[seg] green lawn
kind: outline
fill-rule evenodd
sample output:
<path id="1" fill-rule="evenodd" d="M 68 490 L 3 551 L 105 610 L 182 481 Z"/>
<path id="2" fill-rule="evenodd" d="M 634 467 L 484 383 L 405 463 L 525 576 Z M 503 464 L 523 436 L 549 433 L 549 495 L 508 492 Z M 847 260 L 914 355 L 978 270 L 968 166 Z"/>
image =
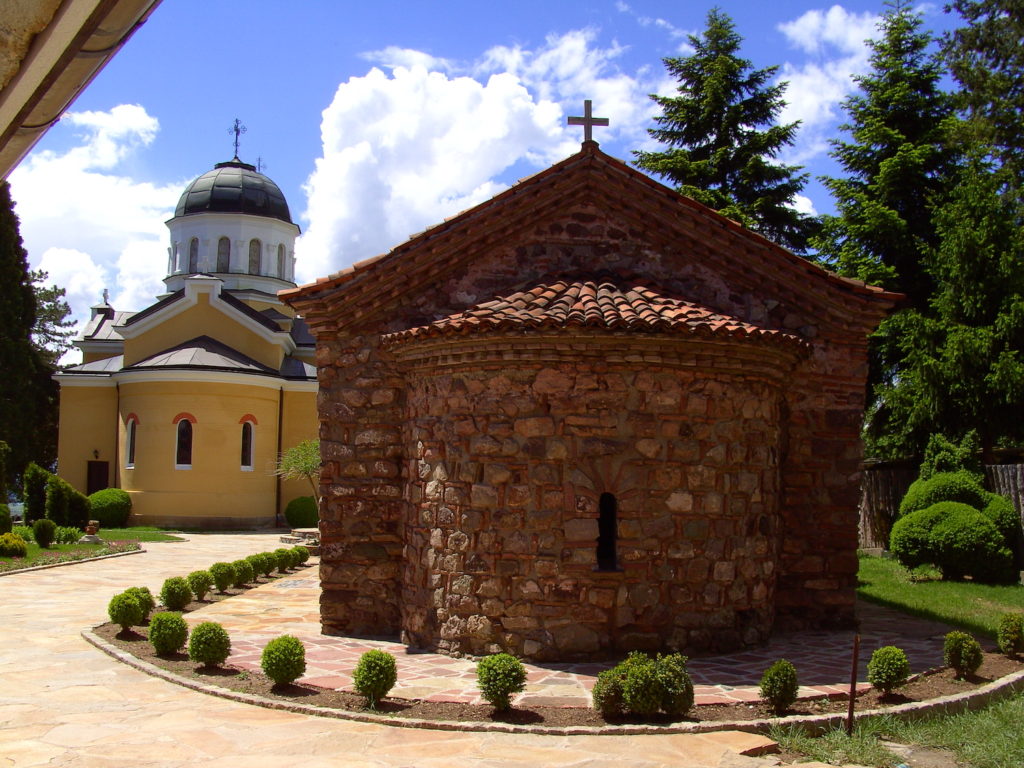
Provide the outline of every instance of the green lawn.
<path id="1" fill-rule="evenodd" d="M 860 561 L 858 594 L 864 599 L 915 615 L 959 626 L 970 632 L 994 638 L 999 618 L 1006 612 L 1024 612 L 1024 585 L 986 585 L 969 582 L 943 582 L 935 576 L 912 578 L 910 573 L 894 560 L 862 555 Z"/>
<path id="2" fill-rule="evenodd" d="M 80 560 L 107 554 L 134 550 L 140 548 L 136 541 L 122 541 L 114 543 L 94 544 L 54 544 L 47 549 L 43 549 L 33 542 L 27 542 L 27 553 L 25 558 L 0 557 L 0 572 L 23 569 L 42 565 Z"/>
<path id="3" fill-rule="evenodd" d="M 112 541 L 170 542 L 185 540 L 157 527 L 147 526 L 136 526 L 138 527 L 101 529 L 98 534 L 102 539 Z"/>

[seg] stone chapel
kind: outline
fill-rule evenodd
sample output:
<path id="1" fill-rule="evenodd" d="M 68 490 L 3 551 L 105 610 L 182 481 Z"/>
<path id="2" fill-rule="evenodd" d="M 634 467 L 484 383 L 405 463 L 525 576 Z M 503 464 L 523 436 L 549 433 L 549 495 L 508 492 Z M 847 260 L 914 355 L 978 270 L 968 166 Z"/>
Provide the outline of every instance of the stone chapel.
<path id="1" fill-rule="evenodd" d="M 643 650 L 728 650 L 762 643 L 774 627 L 844 626 L 854 621 L 858 493 L 868 336 L 901 296 L 829 273 L 638 172 L 587 140 L 580 152 L 373 259 L 279 295 L 305 318 L 316 338 L 321 446 L 321 618 L 325 633 L 400 637 L 411 646 L 459 655 L 508 651 L 533 660 L 562 660 Z"/>

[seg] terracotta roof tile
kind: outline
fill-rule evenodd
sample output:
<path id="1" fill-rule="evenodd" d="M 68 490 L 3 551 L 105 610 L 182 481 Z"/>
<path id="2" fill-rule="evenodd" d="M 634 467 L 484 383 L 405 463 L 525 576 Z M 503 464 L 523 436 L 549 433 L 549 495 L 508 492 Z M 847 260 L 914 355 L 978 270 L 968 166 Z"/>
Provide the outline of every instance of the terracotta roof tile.
<path id="1" fill-rule="evenodd" d="M 552 330 L 570 328 L 585 328 L 757 340 L 802 346 L 807 343 L 800 335 L 760 327 L 681 299 L 668 296 L 656 289 L 635 281 L 619 283 L 599 278 L 585 278 L 577 280 L 558 280 L 489 301 L 422 326 L 386 335 L 383 341 L 392 345 L 423 338 L 493 331 Z"/>

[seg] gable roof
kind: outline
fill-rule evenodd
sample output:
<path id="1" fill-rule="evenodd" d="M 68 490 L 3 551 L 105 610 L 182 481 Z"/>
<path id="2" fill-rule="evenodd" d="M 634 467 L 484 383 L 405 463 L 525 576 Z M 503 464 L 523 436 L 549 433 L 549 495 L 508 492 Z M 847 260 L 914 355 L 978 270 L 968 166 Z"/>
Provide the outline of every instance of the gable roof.
<path id="1" fill-rule="evenodd" d="M 328 330 L 383 315 L 409 292 L 427 288 L 486 249 L 506 244 L 514 233 L 529 231 L 530 224 L 556 210 L 583 202 L 597 203 L 624 216 L 653 243 L 676 250 L 687 249 L 703 262 L 725 265 L 752 289 L 774 282 L 817 312 L 835 312 L 842 319 L 872 328 L 903 295 L 831 273 L 654 180 L 621 161 L 600 151 L 596 142 L 585 142 L 580 152 L 520 182 L 500 194 L 417 235 L 385 254 L 368 259 L 319 280 L 277 294 L 301 313 L 312 328 Z"/>

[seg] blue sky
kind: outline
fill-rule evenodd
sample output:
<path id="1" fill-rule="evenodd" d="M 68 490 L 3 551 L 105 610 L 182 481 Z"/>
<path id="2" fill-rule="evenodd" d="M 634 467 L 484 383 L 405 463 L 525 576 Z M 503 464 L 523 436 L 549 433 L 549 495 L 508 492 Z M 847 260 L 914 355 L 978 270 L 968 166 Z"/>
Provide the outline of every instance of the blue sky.
<path id="1" fill-rule="evenodd" d="M 594 131 L 604 151 L 628 160 L 633 149 L 653 147 L 645 134 L 657 109 L 647 94 L 672 92 L 660 59 L 687 53 L 687 33 L 700 33 L 711 4 L 632 0 L 482 2 L 478 0 L 343 2 L 335 0 L 166 0 L 10 177 L 30 261 L 64 286 L 79 321 L 107 286 L 118 309 L 141 309 L 159 292 L 166 272 L 167 220 L 184 185 L 233 153 L 229 127 L 236 116 L 248 127 L 239 152 L 244 161 L 261 161 L 284 192 L 303 235 L 296 247 L 298 280 L 309 281 L 397 245 L 410 235 L 495 194 L 513 182 L 577 151 L 582 132 L 565 125 L 567 115 L 581 114 L 583 98 L 592 98 L 596 115 L 610 117 L 611 127 Z M 744 40 L 742 54 L 758 67 L 780 65 L 779 77 L 789 82 L 784 120 L 802 120 L 798 143 L 784 160 L 803 164 L 814 176 L 836 172 L 826 153 L 843 115 L 838 103 L 853 90 L 851 75 L 866 70 L 865 38 L 873 35 L 882 3 L 854 0 L 838 5 L 800 1 L 775 2 L 722 2 Z M 831 211 L 830 197 L 815 180 L 796 205 L 817 212 Z M 939 33 L 952 24 L 939 5 L 923 5 L 926 26 Z"/>

